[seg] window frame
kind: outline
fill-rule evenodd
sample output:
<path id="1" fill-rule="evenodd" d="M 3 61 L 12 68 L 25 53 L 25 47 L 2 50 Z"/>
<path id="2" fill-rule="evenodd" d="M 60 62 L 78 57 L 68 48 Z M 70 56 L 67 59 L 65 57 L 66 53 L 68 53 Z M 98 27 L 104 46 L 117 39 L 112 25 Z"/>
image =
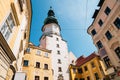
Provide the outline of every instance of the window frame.
<path id="1" fill-rule="evenodd" d="M 103 23 L 104 22 L 100 19 L 98 22 L 99 26 L 102 27 Z"/>
<path id="2" fill-rule="evenodd" d="M 44 64 L 44 69 L 47 70 L 48 70 L 48 64 Z"/>
<path id="3" fill-rule="evenodd" d="M 40 68 L 40 62 L 36 62 L 36 68 Z"/>
<path id="4" fill-rule="evenodd" d="M 106 31 L 105 35 L 107 39 L 107 40 L 111 40 L 113 36 L 112 35 L 110 32 L 111 31 Z"/>
<path id="5" fill-rule="evenodd" d="M 118 45 L 117 49 L 116 47 L 114 51 L 118 58 L 120 59 L 120 47 Z"/>
<path id="6" fill-rule="evenodd" d="M 108 6 L 107 6 L 105 10 L 104 11 L 105 14 L 108 15 L 110 14 L 111 10 Z"/>
<path id="7" fill-rule="evenodd" d="M 95 29 L 94 28 L 91 32 L 92 36 L 96 35 L 97 33 Z"/>
<path id="8" fill-rule="evenodd" d="M 26 68 L 29 64 L 29 60 L 24 60 L 23 62 L 23 66 L 26 66 Z M 26 64 L 26 62 L 27 62 L 27 63 Z"/>
<path id="9" fill-rule="evenodd" d="M 35 80 L 40 80 L 40 77 L 39 76 L 35 76 Z M 37 78 L 39 79 L 36 79 Z"/>
<path id="10" fill-rule="evenodd" d="M 119 29 L 120 29 L 120 17 L 118 17 L 113 21 L 115 22 L 113 22 L 116 28 Z"/>

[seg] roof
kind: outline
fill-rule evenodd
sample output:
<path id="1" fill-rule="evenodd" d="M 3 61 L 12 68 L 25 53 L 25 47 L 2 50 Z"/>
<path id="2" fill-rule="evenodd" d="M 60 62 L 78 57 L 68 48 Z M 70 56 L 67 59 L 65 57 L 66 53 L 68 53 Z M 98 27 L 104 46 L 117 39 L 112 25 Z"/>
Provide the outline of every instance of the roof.
<path id="1" fill-rule="evenodd" d="M 76 66 L 80 66 L 84 64 L 92 59 L 96 57 L 99 57 L 99 54 L 98 56 L 95 52 L 93 53 L 87 57 L 86 58 L 82 56 L 80 56 L 76 61 Z"/>

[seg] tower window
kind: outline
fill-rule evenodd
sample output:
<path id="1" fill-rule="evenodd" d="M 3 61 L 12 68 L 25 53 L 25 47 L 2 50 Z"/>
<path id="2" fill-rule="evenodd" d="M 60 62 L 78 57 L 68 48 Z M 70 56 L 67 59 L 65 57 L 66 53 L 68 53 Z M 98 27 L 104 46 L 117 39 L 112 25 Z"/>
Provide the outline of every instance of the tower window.
<path id="1" fill-rule="evenodd" d="M 60 54 L 60 51 L 57 51 L 57 54 Z"/>
<path id="2" fill-rule="evenodd" d="M 60 67 L 58 67 L 58 72 L 62 72 L 62 68 Z"/>
<path id="3" fill-rule="evenodd" d="M 58 58 L 58 63 L 61 64 L 61 60 L 59 59 Z"/>
<path id="4" fill-rule="evenodd" d="M 103 59 L 107 68 L 111 67 L 111 62 L 108 56 L 104 57 Z"/>
<path id="5" fill-rule="evenodd" d="M 28 66 L 29 61 L 28 60 L 24 60 L 23 66 Z"/>
<path id="6" fill-rule="evenodd" d="M 48 64 L 44 64 L 44 69 L 48 69 Z"/>
<path id="7" fill-rule="evenodd" d="M 57 48 L 59 48 L 59 44 L 57 44 Z"/>
<path id="8" fill-rule="evenodd" d="M 100 42 L 102 41 L 99 41 L 95 44 L 97 44 L 97 46 L 99 49 L 103 47 L 102 43 Z"/>
<path id="9" fill-rule="evenodd" d="M 105 11 L 104 11 L 106 15 L 110 15 L 109 14 L 111 11 L 112 10 L 108 7 L 106 7 Z"/>
<path id="10" fill-rule="evenodd" d="M 96 34 L 96 30 L 94 28 L 91 32 L 93 36 Z"/>
<path id="11" fill-rule="evenodd" d="M 98 23 L 101 27 L 103 25 L 103 21 L 100 19 Z"/>
<path id="12" fill-rule="evenodd" d="M 105 37 L 106 36 L 109 41 L 112 37 L 111 33 L 108 31 L 105 33 Z"/>
<path id="13" fill-rule="evenodd" d="M 59 41 L 59 38 L 56 38 L 56 41 Z"/>
<path id="14" fill-rule="evenodd" d="M 118 17 L 117 17 L 114 22 L 114 24 L 119 30 L 120 28 L 120 18 Z"/>
<path id="15" fill-rule="evenodd" d="M 36 62 L 36 68 L 40 68 L 40 62 Z"/>
<path id="16" fill-rule="evenodd" d="M 117 47 L 115 50 L 115 52 L 120 60 L 120 47 Z"/>
<path id="17" fill-rule="evenodd" d="M 39 76 L 35 76 L 35 80 L 39 80 Z"/>
<path id="18" fill-rule="evenodd" d="M 48 77 L 44 77 L 44 80 L 49 80 L 49 78 Z"/>

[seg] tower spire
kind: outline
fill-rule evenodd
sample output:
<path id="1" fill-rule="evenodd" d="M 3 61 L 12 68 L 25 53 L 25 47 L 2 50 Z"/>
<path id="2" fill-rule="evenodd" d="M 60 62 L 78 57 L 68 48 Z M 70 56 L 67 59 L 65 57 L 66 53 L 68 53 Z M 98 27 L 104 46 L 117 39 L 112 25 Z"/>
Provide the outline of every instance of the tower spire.
<path id="1" fill-rule="evenodd" d="M 50 10 L 52 10 L 52 6 L 50 6 Z"/>

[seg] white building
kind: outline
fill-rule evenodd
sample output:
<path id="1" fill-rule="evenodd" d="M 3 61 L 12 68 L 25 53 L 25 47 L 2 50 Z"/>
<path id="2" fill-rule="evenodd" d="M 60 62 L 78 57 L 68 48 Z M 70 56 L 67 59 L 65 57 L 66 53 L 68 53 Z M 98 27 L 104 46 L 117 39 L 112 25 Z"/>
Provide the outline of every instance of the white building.
<path id="1" fill-rule="evenodd" d="M 56 20 L 55 15 L 53 11 L 53 10 L 50 9 L 48 13 L 48 17 L 45 19 L 44 24 L 42 28 L 43 34 L 41 38 L 40 37 L 40 41 L 41 45 L 40 46 L 49 50 L 52 50 L 52 63 L 53 75 L 53 79 L 56 80 L 69 80 L 69 72 L 68 68 L 70 63 L 69 64 L 69 59 L 68 50 L 67 43 L 62 37 L 60 32 L 61 30 L 60 25 L 58 23 L 57 18 Z"/>

